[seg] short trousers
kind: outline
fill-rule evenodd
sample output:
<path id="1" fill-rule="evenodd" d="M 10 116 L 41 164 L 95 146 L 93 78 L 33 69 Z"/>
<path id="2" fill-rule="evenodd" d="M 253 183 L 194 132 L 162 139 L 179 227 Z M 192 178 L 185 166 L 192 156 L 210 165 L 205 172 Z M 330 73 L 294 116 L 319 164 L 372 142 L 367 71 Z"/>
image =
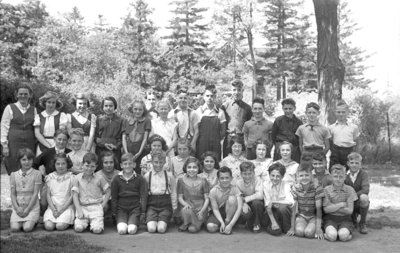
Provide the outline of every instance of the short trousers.
<path id="1" fill-rule="evenodd" d="M 219 228 L 221 224 L 220 222 L 216 217 L 212 211 L 211 211 L 209 215 L 209 218 L 208 218 L 206 223 L 208 224 L 213 223 L 211 224 L 216 224 Z M 219 211 L 223 220 L 225 220 L 226 216 L 226 213 L 225 206 L 223 206 L 219 208 Z"/>
<path id="2" fill-rule="evenodd" d="M 168 223 L 170 220 L 172 216 L 172 211 L 171 196 L 168 194 L 164 195 L 149 195 L 148 198 L 146 217 L 146 222 L 155 221 L 157 222 L 162 221 Z"/>
<path id="3" fill-rule="evenodd" d="M 297 215 L 295 223 L 296 225 L 299 224 L 303 225 L 304 226 L 308 226 L 310 224 L 314 224 L 314 225 L 316 224 L 316 220 L 315 216 L 307 217 L 303 215 L 299 214 L 300 215 Z"/>
<path id="4" fill-rule="evenodd" d="M 125 223 L 129 225 L 132 224 L 136 225 L 137 226 L 139 225 L 140 217 L 140 207 L 130 210 L 118 209 L 117 211 L 116 218 L 117 224 L 121 223 Z"/>
<path id="5" fill-rule="evenodd" d="M 90 230 L 97 229 L 104 229 L 104 215 L 103 208 L 101 204 L 94 204 L 96 205 L 81 206 L 81 207 L 84 217 L 83 219 L 76 218 L 74 224 L 76 226 L 82 226 L 85 230 L 90 224 Z M 77 212 L 76 215 L 77 217 Z"/>
<path id="6" fill-rule="evenodd" d="M 352 232 L 354 229 L 355 228 L 350 215 L 342 216 L 341 216 L 326 214 L 324 218 L 324 229 L 325 231 L 328 226 L 333 226 L 336 230 L 340 230 L 341 228 L 345 228 L 349 230 L 352 234 Z"/>

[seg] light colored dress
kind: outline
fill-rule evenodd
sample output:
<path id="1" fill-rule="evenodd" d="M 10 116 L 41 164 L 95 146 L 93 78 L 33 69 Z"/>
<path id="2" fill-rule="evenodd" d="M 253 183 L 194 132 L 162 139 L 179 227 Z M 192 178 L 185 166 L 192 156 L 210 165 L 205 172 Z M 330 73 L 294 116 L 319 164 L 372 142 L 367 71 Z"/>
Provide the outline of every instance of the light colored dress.
<path id="1" fill-rule="evenodd" d="M 25 173 L 21 170 L 11 173 L 10 180 L 10 186 L 16 190 L 17 204 L 24 209 L 28 206 L 33 195 L 34 191 L 35 185 L 41 185 L 42 181 L 41 173 L 37 170 L 32 168 Z M 39 218 L 40 212 L 40 207 L 38 199 L 33 206 L 30 212 L 27 216 L 23 218 L 18 215 L 14 207 L 10 218 L 10 222 L 21 222 L 30 221 L 37 222 Z"/>
<path id="2" fill-rule="evenodd" d="M 286 182 L 291 186 L 296 183 L 296 178 L 297 170 L 299 165 L 297 162 L 293 161 L 289 162 L 290 163 L 285 163 L 281 160 L 276 161 L 279 162 L 285 166 L 286 168 L 286 172 L 282 180 Z"/>
<path id="3" fill-rule="evenodd" d="M 73 168 L 77 170 L 81 170 L 83 158 L 87 152 L 86 150 L 82 149 L 81 149 L 77 151 L 73 150 L 66 155 L 71 159 L 71 160 L 73 164 Z"/>
<path id="4" fill-rule="evenodd" d="M 211 173 L 208 173 L 204 171 L 202 173 L 198 174 L 198 176 L 206 179 L 209 184 L 210 189 L 214 187 L 214 186 L 218 184 L 218 179 L 217 174 L 218 170 L 217 169 L 213 169 Z"/>
<path id="5" fill-rule="evenodd" d="M 155 119 L 153 118 L 151 122 L 152 129 L 150 135 L 151 136 L 155 134 L 157 134 L 164 138 L 169 149 L 170 147 L 171 149 L 174 135 L 175 132 L 178 125 L 178 123 L 173 119 L 167 119 L 167 121 L 163 121 L 160 117 Z M 174 155 L 174 149 L 172 149 L 167 155 L 172 158 Z"/>
<path id="6" fill-rule="evenodd" d="M 41 115 L 44 120 L 45 120 L 44 125 L 42 130 L 41 128 L 41 133 L 46 140 L 46 141 L 50 143 L 51 147 L 55 147 L 54 139 L 54 135 L 56 131 L 60 128 L 66 129 L 67 127 L 68 119 L 67 115 L 61 112 L 61 114 L 59 111 L 55 110 L 52 114 L 48 114 L 46 111 L 42 111 L 40 114 L 36 114 L 35 119 L 33 125 L 35 127 L 41 127 Z M 58 128 L 56 128 L 55 118 L 59 113 L 60 115 L 59 121 L 58 125 Z M 40 149 L 40 145 L 38 145 L 37 150 L 37 156 L 41 154 L 44 151 Z"/>
<path id="7" fill-rule="evenodd" d="M 247 160 L 244 155 L 242 155 L 238 158 L 235 157 L 231 154 L 230 154 L 222 160 L 220 164 L 220 168 L 221 167 L 225 166 L 231 169 L 233 178 L 232 183 L 234 183 L 241 178 L 240 171 L 240 167 L 239 167 L 242 162 L 247 161 Z"/>
<path id="8" fill-rule="evenodd" d="M 58 175 L 56 171 L 47 176 L 45 180 L 46 182 L 48 191 L 50 191 L 51 199 L 54 205 L 58 209 L 62 207 L 65 203 L 72 195 L 71 188 L 72 190 L 72 183 L 74 176 L 72 172 L 68 172 L 62 175 Z M 55 218 L 50 208 L 47 209 L 43 217 L 43 221 L 50 221 L 54 223 L 60 223 L 73 224 L 75 217 L 75 211 L 72 202 L 69 206 L 59 217 Z"/>
<path id="9" fill-rule="evenodd" d="M 260 178 L 263 182 L 267 180 L 269 180 L 269 174 L 268 169 L 271 164 L 272 164 L 273 160 L 270 158 L 266 158 L 265 160 L 261 162 L 256 160 L 251 160 L 251 161 L 255 166 L 255 176 Z"/>

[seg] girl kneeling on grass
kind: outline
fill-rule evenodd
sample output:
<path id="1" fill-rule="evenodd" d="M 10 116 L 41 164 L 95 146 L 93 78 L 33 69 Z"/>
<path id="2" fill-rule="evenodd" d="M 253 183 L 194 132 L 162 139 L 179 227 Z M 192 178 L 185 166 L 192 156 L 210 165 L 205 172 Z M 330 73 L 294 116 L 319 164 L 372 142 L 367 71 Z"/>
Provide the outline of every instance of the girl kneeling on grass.
<path id="1" fill-rule="evenodd" d="M 195 158 L 191 157 L 185 162 L 183 167 L 183 171 L 186 175 L 178 179 L 178 198 L 179 202 L 182 206 L 181 214 L 183 219 L 183 224 L 179 227 L 178 231 L 184 231 L 188 230 L 189 232 L 194 233 L 198 232 L 206 219 L 207 215 L 209 200 L 208 196 L 209 194 L 209 184 L 205 178 L 198 177 L 198 175 L 201 171 L 201 166 L 199 160 Z"/>
<path id="2" fill-rule="evenodd" d="M 40 207 L 38 199 L 38 195 L 42 180 L 41 174 L 38 170 L 34 170 L 32 167 L 34 155 L 33 151 L 27 148 L 23 148 L 18 150 L 17 158 L 19 162 L 20 170 L 12 173 L 10 178 L 11 194 L 11 198 L 13 210 L 11 215 L 10 222 L 11 232 L 17 232 L 21 230 L 21 227 L 24 232 L 28 232 L 32 231 L 39 218 L 40 212 Z"/>
<path id="3" fill-rule="evenodd" d="M 67 158 L 67 154 L 61 153 L 55 155 L 54 165 L 57 170 L 48 175 L 45 180 L 47 185 L 47 195 L 48 207 L 43 218 L 45 229 L 51 231 L 55 229 L 60 230 L 64 230 L 74 223 L 75 214 L 72 200 L 72 192 L 71 194 L 73 176 L 72 172 L 68 171 L 72 166 L 71 160 Z"/>

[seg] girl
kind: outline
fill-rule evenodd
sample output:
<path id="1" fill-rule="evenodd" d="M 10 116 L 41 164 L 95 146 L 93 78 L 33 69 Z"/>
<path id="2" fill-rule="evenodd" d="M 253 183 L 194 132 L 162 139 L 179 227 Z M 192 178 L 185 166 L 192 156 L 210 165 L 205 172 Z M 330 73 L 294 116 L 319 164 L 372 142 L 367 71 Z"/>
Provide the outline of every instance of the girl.
<path id="1" fill-rule="evenodd" d="M 146 182 L 142 176 L 134 171 L 135 165 L 135 155 L 126 152 L 121 159 L 121 166 L 123 170 L 116 176 L 112 179 L 111 188 L 111 207 L 113 216 L 116 217 L 117 229 L 119 234 L 136 234 L 140 221 L 144 222 L 147 200 L 147 186 Z"/>
<path id="2" fill-rule="evenodd" d="M 254 148 L 256 152 L 256 158 L 255 160 L 251 160 L 255 166 L 255 176 L 260 178 L 263 182 L 269 179 L 268 167 L 269 167 L 272 162 L 272 158 L 266 158 L 267 153 L 269 149 L 268 146 L 268 142 L 260 139 L 255 142 L 254 147 Z"/>
<path id="3" fill-rule="evenodd" d="M 113 152 L 109 151 L 105 151 L 101 154 L 100 158 L 99 171 L 96 172 L 96 174 L 101 175 L 107 182 L 110 186 L 113 178 L 113 177 L 119 173 L 119 171 L 117 167 L 117 161 Z"/>
<path id="4" fill-rule="evenodd" d="M 141 174 L 144 175 L 148 172 L 152 170 L 152 164 L 151 162 L 153 153 L 165 152 L 167 150 L 167 146 L 165 140 L 159 135 L 156 134 L 151 136 L 148 140 L 148 144 L 150 148 L 150 153 L 144 157 L 142 158 L 140 166 L 141 168 Z M 167 170 L 168 172 L 170 169 L 168 165 L 172 163 L 169 160 L 166 165 L 168 167 Z"/>
<path id="5" fill-rule="evenodd" d="M 35 120 L 33 124 L 36 138 L 38 140 L 37 155 L 39 155 L 47 149 L 54 147 L 55 145 L 53 137 L 55 132 L 59 129 L 67 129 L 68 117 L 64 113 L 57 111 L 64 106 L 57 93 L 51 91 L 47 91 L 39 100 L 39 105 L 45 110 L 35 116 Z"/>
<path id="6" fill-rule="evenodd" d="M 124 122 L 124 128 L 122 138 L 122 142 L 123 148 L 125 153 L 130 153 L 134 155 L 134 159 L 136 163 L 135 172 L 139 174 L 141 173 L 140 168 L 140 162 L 145 154 L 144 150 L 147 139 L 151 130 L 151 121 L 147 117 L 147 111 L 144 102 L 140 100 L 136 100 L 129 106 L 128 110 L 132 113 L 133 117 L 129 117 L 129 119 Z"/>
<path id="7" fill-rule="evenodd" d="M 208 208 L 209 200 L 208 196 L 209 192 L 209 186 L 207 180 L 204 178 L 198 177 L 198 174 L 202 172 L 199 160 L 195 158 L 191 157 L 185 163 L 183 169 L 185 176 L 179 179 L 177 188 L 178 198 L 180 205 L 182 205 L 181 214 L 183 220 L 183 224 L 179 227 L 178 231 L 185 231 L 187 230 L 192 233 L 197 233 L 200 229 L 202 224 L 206 219 Z"/>
<path id="8" fill-rule="evenodd" d="M 176 144 L 177 138 L 177 129 L 178 123 L 174 119 L 168 118 L 168 114 L 171 109 L 170 104 L 168 100 L 161 100 L 157 105 L 157 110 L 159 114 L 159 118 L 152 119 L 152 131 L 151 135 L 158 134 L 164 138 L 168 147 L 167 152 L 167 156 L 172 158 L 174 155 L 174 148 Z"/>
<path id="9" fill-rule="evenodd" d="M 180 177 L 184 175 L 183 167 L 185 163 L 190 156 L 190 143 L 188 139 L 179 139 L 177 145 L 177 149 L 178 155 L 171 158 L 171 163 L 170 167 L 172 172 L 175 177 L 176 178 Z"/>
<path id="10" fill-rule="evenodd" d="M 18 102 L 7 105 L 4 110 L 1 120 L 1 137 L 2 153 L 4 160 L 4 164 L 9 175 L 13 172 L 19 170 L 19 161 L 17 157 L 18 150 L 22 148 L 28 148 L 35 151 L 35 142 L 36 142 L 33 125 L 34 119 L 37 113 L 35 108 L 29 104 L 32 97 L 32 89 L 26 85 L 20 85 L 16 88 L 15 95 Z"/>
<path id="11" fill-rule="evenodd" d="M 84 131 L 80 128 L 74 128 L 70 130 L 70 134 L 69 145 L 72 150 L 68 155 L 68 156 L 71 160 L 73 164 L 73 165 L 71 169 L 72 173 L 76 175 L 76 174 L 83 172 L 82 165 L 82 160 L 85 154 L 87 153 L 86 149 L 82 149 L 82 146 L 84 142 Z"/>
<path id="12" fill-rule="evenodd" d="M 285 176 L 284 176 L 282 180 L 286 182 L 290 185 L 293 185 L 296 181 L 296 177 L 297 169 L 299 165 L 298 163 L 292 160 L 291 155 L 293 148 L 292 144 L 288 142 L 284 141 L 279 147 L 279 152 L 282 158 L 281 159 L 276 162 L 278 162 L 285 166 L 286 170 Z"/>
<path id="13" fill-rule="evenodd" d="M 82 93 L 77 93 L 75 97 L 72 100 L 72 104 L 75 105 L 76 109 L 73 113 L 68 115 L 68 131 L 71 131 L 72 128 L 82 128 L 84 133 L 83 149 L 88 152 L 95 152 L 95 147 L 94 140 L 95 136 L 96 122 L 97 118 L 96 115 L 89 112 L 88 109 L 90 106 L 89 98 Z"/>
<path id="14" fill-rule="evenodd" d="M 230 148 L 230 154 L 221 161 L 220 166 L 221 167 L 225 166 L 231 169 L 233 178 L 233 182 L 237 182 L 235 181 L 240 178 L 240 169 L 239 167 L 242 162 L 247 160 L 244 155 L 245 145 L 244 147 L 243 139 L 236 135 L 237 136 L 233 136 L 228 144 Z"/>
<path id="15" fill-rule="evenodd" d="M 101 107 L 105 114 L 97 118 L 96 138 L 97 143 L 96 150 L 96 154 L 99 155 L 104 151 L 111 151 L 115 154 L 118 161 L 120 160 L 122 143 L 123 120 L 117 116 L 115 112 L 117 108 L 117 103 L 114 97 L 109 96 L 105 98 L 102 102 Z"/>
<path id="16" fill-rule="evenodd" d="M 10 178 L 11 194 L 11 198 L 13 210 L 11 215 L 10 222 L 11 232 L 19 232 L 22 228 L 24 232 L 28 232 L 32 231 L 39 218 L 40 212 L 40 207 L 38 199 L 38 195 L 42 180 L 41 173 L 38 171 L 33 169 L 32 167 L 34 155 L 33 151 L 27 148 L 23 148 L 18 151 L 17 156 L 20 166 L 20 170 L 12 173 Z"/>
<path id="17" fill-rule="evenodd" d="M 199 174 L 199 176 L 205 178 L 208 182 L 210 189 L 214 187 L 214 186 L 218 184 L 218 180 L 217 171 L 220 169 L 219 164 L 217 158 L 217 154 L 211 151 L 207 151 L 201 155 L 201 163 L 203 166 L 203 172 Z"/>
<path id="18" fill-rule="evenodd" d="M 63 153 L 55 154 L 54 164 L 56 171 L 48 175 L 45 180 L 47 187 L 47 197 L 48 207 L 43 218 L 45 229 L 51 231 L 55 229 L 60 230 L 64 230 L 74 223 L 75 213 L 72 201 L 72 195 L 71 193 L 73 176 L 72 172 L 67 171 L 72 167 L 72 162 L 68 159 L 67 155 Z"/>

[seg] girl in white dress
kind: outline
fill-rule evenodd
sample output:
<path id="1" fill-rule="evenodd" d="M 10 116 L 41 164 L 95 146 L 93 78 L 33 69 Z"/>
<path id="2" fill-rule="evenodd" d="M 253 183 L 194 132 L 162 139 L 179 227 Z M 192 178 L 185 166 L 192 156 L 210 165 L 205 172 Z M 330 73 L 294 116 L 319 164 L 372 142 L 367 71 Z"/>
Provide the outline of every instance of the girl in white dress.
<path id="1" fill-rule="evenodd" d="M 264 141 L 259 139 L 254 144 L 256 152 L 256 159 L 251 161 L 255 166 L 255 176 L 260 178 L 263 182 L 267 180 L 269 180 L 269 174 L 268 170 L 269 166 L 273 163 L 271 158 L 266 158 L 267 153 L 269 149 L 268 145 L 269 145 L 267 141 Z"/>
<path id="2" fill-rule="evenodd" d="M 278 162 L 282 164 L 286 167 L 286 172 L 282 180 L 282 181 L 286 181 L 289 185 L 293 185 L 296 181 L 296 175 L 299 164 L 296 161 L 292 160 L 291 156 L 293 148 L 292 144 L 288 142 L 284 141 L 279 147 L 279 152 L 282 158 L 281 159 L 276 162 Z"/>
<path id="3" fill-rule="evenodd" d="M 72 195 L 71 193 L 73 176 L 72 172 L 68 171 L 72 166 L 72 162 L 68 159 L 66 154 L 60 153 L 55 155 L 55 165 L 56 171 L 49 174 L 45 180 L 48 188 L 47 193 L 48 208 L 45 213 L 43 219 L 45 229 L 51 231 L 55 229 L 60 230 L 64 230 L 74 223 L 75 214 L 72 199 Z"/>
<path id="4" fill-rule="evenodd" d="M 55 146 L 54 139 L 54 133 L 59 129 L 67 129 L 68 119 L 67 114 L 57 111 L 64 106 L 57 93 L 51 91 L 47 91 L 39 100 L 39 105 L 46 110 L 35 116 L 35 119 L 33 124 L 34 128 L 35 136 L 39 143 L 37 150 L 37 156 L 47 149 Z"/>

